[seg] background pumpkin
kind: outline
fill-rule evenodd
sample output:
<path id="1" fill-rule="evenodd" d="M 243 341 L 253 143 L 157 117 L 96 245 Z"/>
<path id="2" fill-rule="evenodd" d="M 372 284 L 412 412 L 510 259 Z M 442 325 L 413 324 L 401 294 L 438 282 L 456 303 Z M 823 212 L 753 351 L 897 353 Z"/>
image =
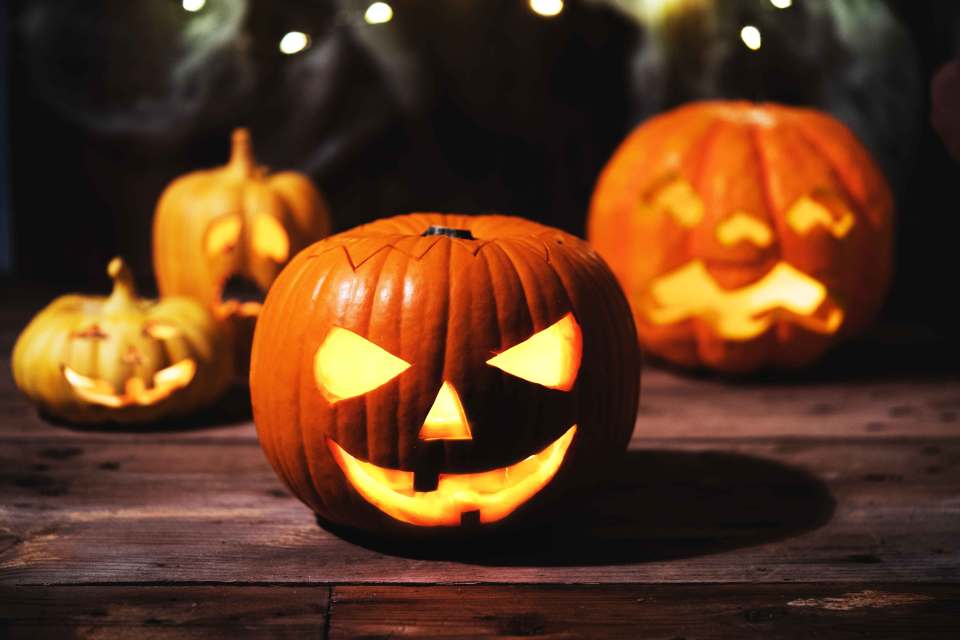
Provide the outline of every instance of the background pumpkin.
<path id="1" fill-rule="evenodd" d="M 256 164 L 248 130 L 238 129 L 233 132 L 231 158 L 224 167 L 194 172 L 174 180 L 165 190 L 158 201 L 154 219 L 153 252 L 155 273 L 162 296 L 187 296 L 202 302 L 219 318 L 227 320 L 236 337 L 240 364 L 246 363 L 253 327 L 260 306 L 259 301 L 223 300 L 224 287 L 231 277 L 244 279 L 265 292 L 288 259 L 308 244 L 330 234 L 331 220 L 323 199 L 307 177 L 291 171 L 269 175 L 267 169 Z"/>
<path id="2" fill-rule="evenodd" d="M 130 271 L 119 257 L 110 262 L 108 272 L 115 284 L 109 298 L 71 294 L 56 299 L 32 319 L 17 340 L 11 364 L 16 385 L 49 414 L 77 423 L 138 423 L 186 413 L 215 401 L 232 380 L 232 348 L 210 313 L 197 302 L 184 298 L 168 298 L 158 301 L 137 298 Z"/>
<path id="3" fill-rule="evenodd" d="M 892 197 L 884 177 L 867 152 L 844 125 L 822 112 L 770 104 L 713 101 L 691 104 L 652 119 L 636 129 L 617 150 L 601 175 L 593 196 L 588 223 L 588 238 L 608 261 L 631 299 L 642 345 L 659 356 L 684 366 L 706 366 L 739 373 L 767 366 L 798 367 L 816 360 L 838 339 L 863 330 L 881 306 L 891 273 Z"/>
<path id="4" fill-rule="evenodd" d="M 289 488 L 326 522 L 370 532 L 417 536 L 461 530 L 447 526 L 421 527 L 389 517 L 362 498 L 337 466 L 328 439 L 364 462 L 384 468 L 416 472 L 473 473 L 512 464 L 542 450 L 576 423 L 577 429 L 558 474 L 531 503 L 546 504 L 544 496 L 569 483 L 594 481 L 624 450 L 632 432 L 637 405 L 640 364 L 633 322 L 624 295 L 604 262 L 582 240 L 552 228 L 512 217 L 412 214 L 378 221 L 320 241 L 297 256 L 272 286 L 256 329 L 250 372 L 251 397 L 259 438 L 268 459 Z M 382 385 L 337 402 L 314 376 L 320 348 L 333 332 L 344 330 L 408 366 Z M 569 389 L 549 388 L 511 374 L 489 361 L 572 315 L 583 335 L 578 372 Z M 472 433 L 467 442 L 446 439 L 424 440 L 421 432 L 447 385 L 457 393 Z M 515 521 L 511 515 L 496 525 Z M 369 358 L 359 366 L 371 367 Z"/>

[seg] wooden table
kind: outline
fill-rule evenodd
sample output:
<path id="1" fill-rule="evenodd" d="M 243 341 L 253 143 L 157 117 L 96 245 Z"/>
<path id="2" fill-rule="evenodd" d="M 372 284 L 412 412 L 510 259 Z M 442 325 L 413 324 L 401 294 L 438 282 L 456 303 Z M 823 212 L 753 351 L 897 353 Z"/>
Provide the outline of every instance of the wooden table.
<path id="1" fill-rule="evenodd" d="M 18 305 L 4 295 L 0 324 L 0 637 L 324 637 L 343 638 L 516 636 L 659 638 L 960 637 L 960 381 L 955 350 L 915 330 L 888 330 L 840 352 L 804 377 L 732 382 L 686 377 L 648 367 L 632 449 L 613 481 L 565 518 L 541 536 L 521 536 L 496 545 L 392 555 L 346 542 L 317 526 L 311 514 L 282 487 L 260 452 L 248 412 L 213 412 L 199 419 L 145 432 L 93 431 L 54 425 L 40 418 L 12 386 L 8 357 L 17 332 L 40 302 Z"/>

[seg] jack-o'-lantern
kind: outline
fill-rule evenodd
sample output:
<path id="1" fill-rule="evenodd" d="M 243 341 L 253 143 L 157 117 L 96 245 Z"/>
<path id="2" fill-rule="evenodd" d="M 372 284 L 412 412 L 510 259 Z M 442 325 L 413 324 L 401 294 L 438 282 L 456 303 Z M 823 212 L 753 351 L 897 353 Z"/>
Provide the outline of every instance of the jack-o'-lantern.
<path id="1" fill-rule="evenodd" d="M 165 189 L 158 202 L 154 219 L 153 252 L 154 266 L 160 292 L 165 296 L 188 296 L 204 304 L 236 333 L 239 361 L 246 361 L 254 324 L 261 305 L 260 299 L 241 299 L 224 296 L 227 282 L 239 281 L 246 287 L 243 295 L 254 295 L 266 291 L 282 268 L 297 251 L 330 233 L 331 220 L 323 199 L 306 176 L 288 171 L 270 175 L 265 167 L 256 164 L 248 130 L 238 129 L 233 132 L 231 158 L 225 166 L 191 173 L 175 180 Z"/>
<path id="2" fill-rule="evenodd" d="M 11 363 L 16 385 L 48 414 L 77 423 L 138 423 L 190 412 L 216 400 L 232 380 L 232 352 L 230 344 L 209 311 L 195 301 L 185 298 L 166 298 L 159 301 L 137 298 L 131 273 L 120 258 L 112 260 L 107 271 L 115 283 L 108 298 L 67 294 L 53 301 L 30 322 L 16 342 Z"/>
<path id="3" fill-rule="evenodd" d="M 296 257 L 271 287 L 256 328 L 250 374 L 253 410 L 261 445 L 280 478 L 327 523 L 370 533 L 415 536 L 471 532 L 520 520 L 562 487 L 590 481 L 624 451 L 632 431 L 638 399 L 639 351 L 629 307 L 609 268 L 585 242 L 560 231 L 518 218 L 490 215 L 409 214 L 375 222 L 315 243 Z"/>
<path id="4" fill-rule="evenodd" d="M 618 276 L 633 307 L 642 346 L 663 358 L 685 366 L 706 366 L 729 372 L 744 372 L 765 367 L 798 367 L 816 360 L 835 342 L 864 328 L 882 305 L 891 270 L 892 200 L 888 185 L 873 160 L 848 129 L 832 117 L 814 110 L 741 102 L 704 102 L 685 106 L 651 120 L 637 128 L 618 149 L 600 177 L 591 206 L 587 236 Z"/>

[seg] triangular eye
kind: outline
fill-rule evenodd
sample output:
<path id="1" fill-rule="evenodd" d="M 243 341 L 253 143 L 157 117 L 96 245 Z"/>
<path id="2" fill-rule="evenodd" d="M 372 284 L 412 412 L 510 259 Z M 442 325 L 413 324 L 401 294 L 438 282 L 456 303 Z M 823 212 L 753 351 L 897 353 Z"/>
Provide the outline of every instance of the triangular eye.
<path id="1" fill-rule="evenodd" d="M 580 328 L 572 314 L 568 313 L 559 321 L 522 342 L 491 358 L 486 363 L 517 377 L 549 388 L 568 391 L 572 388 L 576 380 L 581 361 L 582 337 Z"/>
<path id="2" fill-rule="evenodd" d="M 348 330 L 334 326 L 314 355 L 314 376 L 319 389 L 331 404 L 335 402 L 364 394 L 385 384 L 410 367 L 411 365 L 368 340 Z"/>

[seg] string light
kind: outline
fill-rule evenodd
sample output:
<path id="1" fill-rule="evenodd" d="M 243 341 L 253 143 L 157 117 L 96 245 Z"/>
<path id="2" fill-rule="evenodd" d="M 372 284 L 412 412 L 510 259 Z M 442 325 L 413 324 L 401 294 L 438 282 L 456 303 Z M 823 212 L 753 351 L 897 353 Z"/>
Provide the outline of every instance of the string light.
<path id="1" fill-rule="evenodd" d="M 383 24 L 392 20 L 394 13 L 392 7 L 385 2 L 373 2 L 367 9 L 364 15 L 364 20 L 369 24 Z"/>
<path id="2" fill-rule="evenodd" d="M 792 0 L 770 0 L 770 2 L 775 8 L 780 9 L 784 9 L 788 8 L 792 6 Z"/>
<path id="3" fill-rule="evenodd" d="M 196 12 L 201 10 L 206 4 L 206 0 L 182 0 L 182 8 L 189 12 Z"/>
<path id="4" fill-rule="evenodd" d="M 754 51 L 760 49 L 762 42 L 761 33 L 755 26 L 747 25 L 741 29 L 740 34 L 741 39 L 747 48 Z"/>
<path id="5" fill-rule="evenodd" d="M 296 31 L 292 31 L 285 34 L 279 42 L 279 49 L 283 54 L 291 55 L 302 51 L 310 46 L 310 39 L 308 35 L 302 32 Z"/>
<path id="6" fill-rule="evenodd" d="M 564 5 L 563 0 L 529 0 L 529 5 L 532 11 L 544 17 L 552 17 L 557 15 L 562 12 Z"/>

